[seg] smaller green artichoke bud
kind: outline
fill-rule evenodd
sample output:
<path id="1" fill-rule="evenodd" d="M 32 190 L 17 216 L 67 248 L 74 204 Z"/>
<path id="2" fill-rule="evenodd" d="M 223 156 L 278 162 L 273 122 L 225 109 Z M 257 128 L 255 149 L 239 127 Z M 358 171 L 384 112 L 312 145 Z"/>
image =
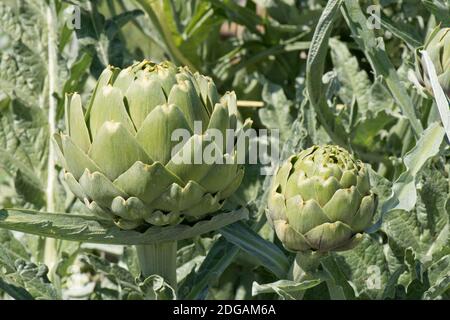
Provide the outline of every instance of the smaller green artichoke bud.
<path id="1" fill-rule="evenodd" d="M 353 248 L 362 238 L 362 232 L 370 226 L 377 206 L 377 197 L 371 191 L 368 171 L 362 162 L 355 160 L 349 152 L 338 146 L 326 145 L 311 147 L 289 158 L 277 171 L 270 190 L 268 205 L 268 220 L 273 226 L 278 237 L 287 249 L 296 252 L 315 251 L 322 252 L 347 250 Z"/>
<path id="2" fill-rule="evenodd" d="M 431 33 L 427 38 L 425 42 L 424 48 L 428 53 L 435 68 L 439 83 L 444 91 L 446 95 L 450 97 L 450 28 L 447 27 Z M 433 92 L 423 57 L 419 60 L 419 57 L 416 62 L 416 75 L 421 85 L 425 87 L 430 94 Z"/>

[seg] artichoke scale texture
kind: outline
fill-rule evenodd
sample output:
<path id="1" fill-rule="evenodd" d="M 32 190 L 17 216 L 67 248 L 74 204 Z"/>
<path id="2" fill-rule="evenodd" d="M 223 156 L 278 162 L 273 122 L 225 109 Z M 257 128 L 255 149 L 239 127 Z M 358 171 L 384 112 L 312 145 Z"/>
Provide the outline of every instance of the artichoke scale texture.
<path id="1" fill-rule="evenodd" d="M 295 252 L 312 251 L 324 252 L 346 250 L 352 248 L 361 240 L 363 231 L 370 226 L 376 209 L 377 201 L 376 195 L 371 191 L 369 177 L 367 170 L 362 162 L 355 160 L 351 154 L 339 146 L 326 145 L 311 147 L 291 157 L 279 167 L 273 180 L 268 201 L 268 220 L 273 226 L 277 235 L 287 249 Z"/>
<path id="2" fill-rule="evenodd" d="M 60 161 L 64 168 L 66 181 L 71 190 L 86 206 L 93 213 L 101 218 L 111 220 L 122 229 L 134 229 L 143 225 L 163 226 L 196 221 L 220 209 L 225 201 L 240 185 L 244 172 L 243 166 L 237 163 L 237 148 L 228 149 L 229 141 L 218 143 L 209 132 L 220 132 L 224 138 L 227 130 L 236 130 L 237 117 L 236 98 L 232 91 L 220 97 L 212 80 L 197 73 L 193 74 L 186 68 L 177 67 L 169 62 L 157 63 L 145 60 L 122 70 L 111 66 L 107 67 L 100 76 L 87 106 L 83 108 L 80 95 L 76 93 L 65 96 L 66 132 L 55 134 L 54 139 Z M 215 161 L 206 162 L 197 158 L 206 147 Z M 172 139 L 176 129 L 188 134 L 185 140 Z M 250 126 L 246 121 L 243 128 Z"/>

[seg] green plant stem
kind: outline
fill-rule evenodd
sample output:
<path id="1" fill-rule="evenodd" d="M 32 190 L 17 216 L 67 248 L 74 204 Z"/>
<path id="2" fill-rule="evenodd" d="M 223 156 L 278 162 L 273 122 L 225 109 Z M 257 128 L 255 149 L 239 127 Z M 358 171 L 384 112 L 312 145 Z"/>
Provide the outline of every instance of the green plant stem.
<path id="1" fill-rule="evenodd" d="M 148 245 L 136 245 L 137 253 L 142 275 L 145 277 L 156 274 L 164 278 L 168 284 L 170 284 L 175 291 L 177 289 L 176 270 L 177 241 L 172 241 L 170 242 L 165 242 Z"/>
<path id="2" fill-rule="evenodd" d="M 321 259 L 327 254 L 309 251 L 307 252 L 299 252 L 297 253 L 289 274 L 289 279 L 296 282 L 300 282 L 317 278 L 313 275 L 316 273 L 321 262 Z M 293 295 L 296 299 L 300 300 L 303 298 L 305 291 L 300 291 Z"/>
<path id="3" fill-rule="evenodd" d="M 57 80 L 58 76 L 57 65 L 57 24 L 55 4 L 53 0 L 50 0 L 47 9 L 48 41 L 47 45 L 48 49 L 48 106 L 49 137 L 51 138 L 56 131 L 56 119 L 57 99 L 53 96 L 57 89 Z M 47 169 L 46 207 L 49 212 L 55 212 L 55 186 L 57 173 L 55 167 L 55 153 L 54 146 L 50 141 L 49 145 Z M 43 259 L 45 264 L 52 270 L 57 260 L 57 239 L 46 239 Z"/>

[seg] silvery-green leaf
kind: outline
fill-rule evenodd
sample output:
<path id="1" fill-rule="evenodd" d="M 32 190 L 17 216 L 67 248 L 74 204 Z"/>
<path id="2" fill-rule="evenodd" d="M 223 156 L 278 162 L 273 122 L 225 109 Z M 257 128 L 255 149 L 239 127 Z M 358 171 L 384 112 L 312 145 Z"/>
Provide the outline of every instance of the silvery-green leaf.
<path id="1" fill-rule="evenodd" d="M 47 213 L 21 209 L 4 209 L 0 210 L 0 227 L 6 229 L 24 232 L 42 236 L 81 242 L 101 243 L 108 244 L 126 244 L 131 245 L 159 243 L 157 242 L 177 241 L 194 237 L 223 227 L 229 224 L 248 217 L 248 210 L 244 208 L 234 211 L 217 213 L 210 219 L 206 219 L 196 223 L 191 226 L 179 224 L 179 225 L 164 227 L 150 227 L 144 232 L 122 230 L 112 224 L 107 224 L 93 216 L 58 213 Z"/>

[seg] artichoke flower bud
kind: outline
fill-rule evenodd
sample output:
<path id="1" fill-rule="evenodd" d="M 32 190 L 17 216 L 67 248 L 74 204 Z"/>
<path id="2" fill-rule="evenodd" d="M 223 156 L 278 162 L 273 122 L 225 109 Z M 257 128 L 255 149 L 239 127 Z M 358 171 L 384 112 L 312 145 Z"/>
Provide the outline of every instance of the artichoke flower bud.
<path id="1" fill-rule="evenodd" d="M 426 40 L 424 48 L 428 53 L 435 68 L 439 83 L 447 96 L 450 97 L 450 28 L 440 28 L 437 32 L 432 32 Z M 421 57 L 420 61 L 416 61 L 416 75 L 421 85 L 425 87 L 430 94 L 433 93 L 429 77 L 426 71 L 425 61 Z"/>
<path id="2" fill-rule="evenodd" d="M 174 157 L 187 155 L 190 160 L 195 151 L 216 142 L 206 138 L 209 129 L 216 129 L 222 132 L 235 126 L 236 110 L 222 101 L 236 101 L 234 93 L 226 93 L 221 99 L 212 80 L 197 73 L 193 74 L 186 68 L 179 68 L 169 62 L 159 64 L 144 60 L 122 70 L 109 66 L 101 74 L 87 107 L 83 109 L 80 95 L 76 93 L 66 97 L 66 132 L 55 135 L 57 153 L 64 168 L 65 179 L 72 192 L 97 216 L 112 221 L 122 229 L 132 229 L 142 226 L 164 226 L 199 220 L 221 208 L 224 202 L 239 186 L 243 177 L 243 166 L 237 163 L 237 151 L 220 148 L 217 157 L 223 160 L 212 163 L 180 162 L 174 161 Z M 173 132 L 180 128 L 189 134 L 187 141 L 173 140 Z M 201 123 L 200 133 L 195 123 Z"/>
<path id="3" fill-rule="evenodd" d="M 311 147 L 289 158 L 277 171 L 270 190 L 268 204 L 268 220 L 273 226 L 278 237 L 288 250 L 296 252 L 318 251 L 323 252 L 348 250 L 356 245 L 362 237 L 362 232 L 370 226 L 377 206 L 377 196 L 371 192 L 368 172 L 363 163 L 354 159 L 346 150 L 338 146 L 326 145 Z"/>

